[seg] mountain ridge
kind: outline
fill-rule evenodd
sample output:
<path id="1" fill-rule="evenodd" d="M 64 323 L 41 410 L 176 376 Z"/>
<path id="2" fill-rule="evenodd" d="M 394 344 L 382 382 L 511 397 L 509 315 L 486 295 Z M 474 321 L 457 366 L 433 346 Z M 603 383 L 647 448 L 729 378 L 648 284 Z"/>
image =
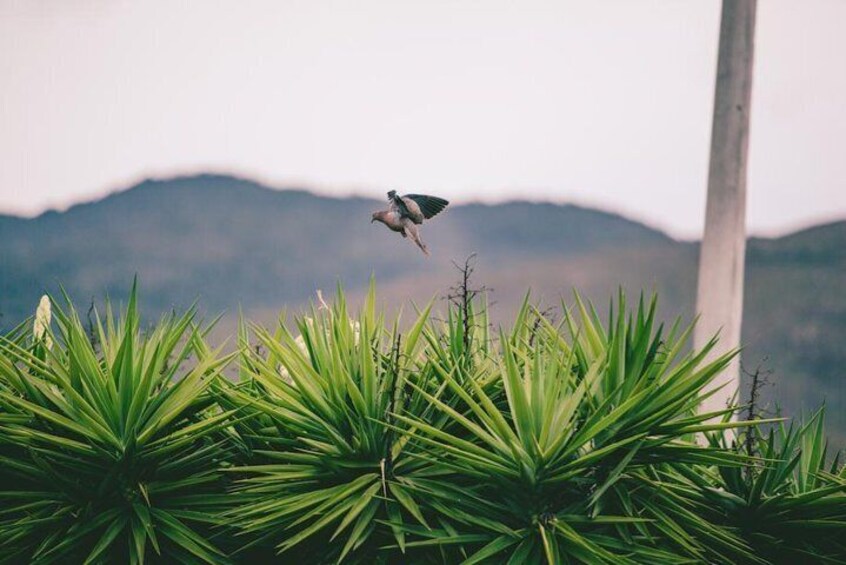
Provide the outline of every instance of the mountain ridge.
<path id="1" fill-rule="evenodd" d="M 309 196 L 320 199 L 346 201 L 361 201 L 382 204 L 381 200 L 373 197 L 357 194 L 342 195 L 324 194 L 319 189 L 303 186 L 269 183 L 256 180 L 246 175 L 223 172 L 197 173 L 146 177 L 125 187 L 117 188 L 98 196 L 94 196 L 71 204 L 65 208 L 49 208 L 32 216 L 7 212 L 0 212 L 0 222 L 5 220 L 25 222 L 55 216 L 60 216 L 77 209 L 100 204 L 138 190 L 143 190 L 158 185 L 165 185 L 168 189 L 179 188 L 172 185 L 186 181 L 240 183 L 247 187 L 256 188 L 273 193 L 289 193 Z M 674 236 L 648 220 L 636 217 L 623 212 L 606 210 L 599 206 L 547 199 L 508 198 L 500 201 L 490 202 L 479 200 L 470 200 L 452 203 L 452 207 L 478 206 L 483 207 L 507 206 L 512 204 L 549 205 L 556 207 L 598 212 L 644 226 L 651 230 L 662 233 L 668 238 L 680 243 L 697 244 L 700 240 Z M 749 241 L 768 241 L 785 239 L 822 228 L 837 226 L 846 226 L 846 218 L 831 220 L 824 220 L 814 224 L 790 230 L 779 235 L 769 236 L 750 234 Z"/>

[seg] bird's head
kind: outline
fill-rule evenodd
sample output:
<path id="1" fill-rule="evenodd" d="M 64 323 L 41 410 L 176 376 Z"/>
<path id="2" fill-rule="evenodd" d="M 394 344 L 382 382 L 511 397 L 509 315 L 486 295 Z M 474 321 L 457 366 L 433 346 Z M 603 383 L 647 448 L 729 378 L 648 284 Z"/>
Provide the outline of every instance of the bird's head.
<path id="1" fill-rule="evenodd" d="M 383 212 L 381 211 L 372 212 L 371 223 L 382 220 L 382 216 Z"/>

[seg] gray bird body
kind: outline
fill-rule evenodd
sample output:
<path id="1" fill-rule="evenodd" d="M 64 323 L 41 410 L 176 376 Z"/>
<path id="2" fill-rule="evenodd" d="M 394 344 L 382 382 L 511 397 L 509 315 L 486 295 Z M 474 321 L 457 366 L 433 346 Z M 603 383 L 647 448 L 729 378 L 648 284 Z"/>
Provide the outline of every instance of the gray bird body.
<path id="1" fill-rule="evenodd" d="M 397 232 L 403 232 L 406 226 L 409 222 L 414 223 L 408 218 L 402 218 L 398 212 L 390 210 L 375 212 L 375 221 L 379 221 L 386 225 L 391 230 Z"/>
<path id="2" fill-rule="evenodd" d="M 410 194 L 403 196 L 398 196 L 395 191 L 390 191 L 388 195 L 389 205 L 387 210 L 378 211 L 373 213 L 371 222 L 378 221 L 384 224 L 391 230 L 411 239 L 425 254 L 429 255 L 427 247 L 421 240 L 418 227 L 423 221 L 437 215 L 450 203 L 442 198 L 425 195 Z"/>

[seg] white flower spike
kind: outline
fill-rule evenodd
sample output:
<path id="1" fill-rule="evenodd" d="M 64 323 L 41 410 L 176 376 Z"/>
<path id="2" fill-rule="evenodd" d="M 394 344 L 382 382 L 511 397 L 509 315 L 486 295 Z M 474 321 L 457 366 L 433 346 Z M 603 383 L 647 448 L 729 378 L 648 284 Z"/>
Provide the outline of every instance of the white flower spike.
<path id="1" fill-rule="evenodd" d="M 41 298 L 37 308 L 33 328 L 33 334 L 36 341 L 42 341 L 47 349 L 52 349 L 52 340 L 48 333 L 48 329 L 51 323 L 52 316 L 51 309 L 51 303 L 48 296 L 44 294 Z"/>

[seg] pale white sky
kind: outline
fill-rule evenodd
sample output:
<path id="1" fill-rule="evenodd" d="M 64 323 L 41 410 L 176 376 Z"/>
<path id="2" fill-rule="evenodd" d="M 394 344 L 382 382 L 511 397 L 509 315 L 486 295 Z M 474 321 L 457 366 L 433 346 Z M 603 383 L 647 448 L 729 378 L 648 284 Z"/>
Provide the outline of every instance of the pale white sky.
<path id="1" fill-rule="evenodd" d="M 238 173 L 278 185 L 299 183 L 326 193 L 383 195 L 387 188 L 434 192 L 453 200 L 527 198 L 577 202 L 622 212 L 685 237 L 698 237 L 702 225 L 720 5 L 717 0 L 451 1 L 239 1 L 0 0 L 0 212 L 30 214 L 103 195 L 143 178 L 206 170 Z M 846 217 L 846 0 L 760 0 L 750 148 L 749 221 L 753 233 L 777 234 L 821 220 Z"/>

